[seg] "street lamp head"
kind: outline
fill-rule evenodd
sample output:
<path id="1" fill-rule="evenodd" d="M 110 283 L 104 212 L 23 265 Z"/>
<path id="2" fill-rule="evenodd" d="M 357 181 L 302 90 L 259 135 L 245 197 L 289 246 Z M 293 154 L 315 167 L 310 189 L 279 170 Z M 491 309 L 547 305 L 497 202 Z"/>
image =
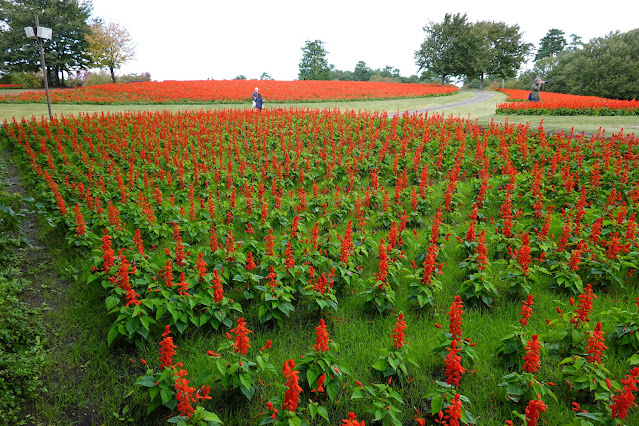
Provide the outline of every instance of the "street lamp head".
<path id="1" fill-rule="evenodd" d="M 52 29 L 44 27 L 37 27 L 37 37 L 44 39 L 51 40 L 52 36 Z"/>
<path id="2" fill-rule="evenodd" d="M 36 30 L 35 32 L 35 27 L 25 27 L 24 30 L 28 39 L 37 39 Z"/>

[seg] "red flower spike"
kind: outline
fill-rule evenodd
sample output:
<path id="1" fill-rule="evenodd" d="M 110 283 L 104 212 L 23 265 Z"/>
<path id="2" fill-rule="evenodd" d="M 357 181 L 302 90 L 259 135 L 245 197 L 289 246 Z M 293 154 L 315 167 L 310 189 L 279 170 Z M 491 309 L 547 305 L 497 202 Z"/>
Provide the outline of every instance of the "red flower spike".
<path id="1" fill-rule="evenodd" d="M 246 355 L 247 350 L 251 347 L 250 340 L 247 335 L 253 331 L 246 329 L 246 324 L 242 316 L 237 321 L 238 324 L 236 328 L 229 330 L 236 335 L 234 345 L 235 349 L 235 353 L 239 353 L 242 355 Z"/>
<path id="2" fill-rule="evenodd" d="M 390 336 L 393 340 L 393 344 L 396 350 L 401 348 L 405 342 L 405 336 L 404 332 L 407 326 L 406 322 L 404 320 L 404 314 L 400 313 L 394 327 L 393 332 Z"/>

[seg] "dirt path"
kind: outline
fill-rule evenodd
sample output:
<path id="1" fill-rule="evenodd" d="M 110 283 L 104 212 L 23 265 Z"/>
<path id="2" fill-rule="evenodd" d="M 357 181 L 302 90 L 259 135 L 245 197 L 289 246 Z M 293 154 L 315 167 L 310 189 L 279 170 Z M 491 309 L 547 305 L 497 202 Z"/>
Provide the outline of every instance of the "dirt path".
<path id="1" fill-rule="evenodd" d="M 435 106 L 427 108 L 420 109 L 408 111 L 406 112 L 411 115 L 436 111 L 443 110 L 456 107 L 469 105 L 483 102 L 487 101 L 491 99 L 496 95 L 494 91 L 465 90 L 464 90 L 459 91 L 462 92 L 473 92 L 473 97 L 465 100 L 453 103 Z M 389 116 L 391 118 L 397 115 L 402 115 L 405 113 L 390 113 Z"/>
<path id="2" fill-rule="evenodd" d="M 69 303 L 67 291 L 71 283 L 60 278 L 54 267 L 54 260 L 45 240 L 46 236 L 38 221 L 37 213 L 30 209 L 22 223 L 23 231 L 33 247 L 22 249 L 21 258 L 18 266 L 23 276 L 31 281 L 32 285 L 23 292 L 21 300 L 34 308 L 46 307 L 41 313 L 41 318 L 49 336 L 47 348 L 49 352 L 48 357 L 55 362 L 59 357 L 54 355 L 56 351 L 69 352 L 69 347 L 75 343 L 75 339 L 62 331 L 59 316 L 67 309 Z M 49 368 L 45 386 L 50 390 L 63 388 L 81 380 L 82 369 L 67 365 L 63 368 L 59 367 Z M 99 423 L 96 413 L 96 401 L 90 401 L 81 407 L 69 406 L 65 413 L 60 413 L 61 417 L 75 425 L 86 425 Z M 8 152 L 4 149 L 0 154 L 6 170 L 6 177 L 4 181 L 10 193 L 19 193 L 24 197 L 28 195 L 19 173 Z M 32 402 L 27 401 L 23 413 L 27 424 L 41 424 Z M 36 398 L 45 400 L 50 399 L 48 391 L 44 390 Z"/>

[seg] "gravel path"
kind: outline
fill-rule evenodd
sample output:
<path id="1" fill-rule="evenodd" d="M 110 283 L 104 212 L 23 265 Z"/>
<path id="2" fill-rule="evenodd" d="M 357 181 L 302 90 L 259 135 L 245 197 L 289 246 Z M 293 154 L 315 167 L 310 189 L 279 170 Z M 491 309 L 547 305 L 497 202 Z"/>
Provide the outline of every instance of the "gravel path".
<path id="1" fill-rule="evenodd" d="M 453 103 L 435 106 L 421 109 L 406 111 L 410 114 L 417 114 L 441 110 L 478 103 L 490 100 L 496 95 L 494 91 L 465 90 L 464 90 L 459 91 L 462 92 L 473 92 L 473 97 L 465 100 Z M 389 117 L 391 118 L 397 115 L 403 115 L 403 113 L 389 113 Z"/>

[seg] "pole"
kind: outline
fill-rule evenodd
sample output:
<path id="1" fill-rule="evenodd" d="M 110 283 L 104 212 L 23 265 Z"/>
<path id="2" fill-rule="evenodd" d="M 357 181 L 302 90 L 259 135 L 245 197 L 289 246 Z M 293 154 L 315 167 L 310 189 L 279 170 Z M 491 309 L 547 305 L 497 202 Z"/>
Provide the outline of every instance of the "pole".
<path id="1" fill-rule="evenodd" d="M 52 120 L 52 115 L 50 101 L 47 76 L 46 67 L 43 49 L 42 39 L 38 36 L 38 41 L 42 66 L 44 83 L 47 103 L 49 116 L 50 120 Z M 35 15 L 36 31 L 39 26 L 39 20 L 38 15 Z"/>

